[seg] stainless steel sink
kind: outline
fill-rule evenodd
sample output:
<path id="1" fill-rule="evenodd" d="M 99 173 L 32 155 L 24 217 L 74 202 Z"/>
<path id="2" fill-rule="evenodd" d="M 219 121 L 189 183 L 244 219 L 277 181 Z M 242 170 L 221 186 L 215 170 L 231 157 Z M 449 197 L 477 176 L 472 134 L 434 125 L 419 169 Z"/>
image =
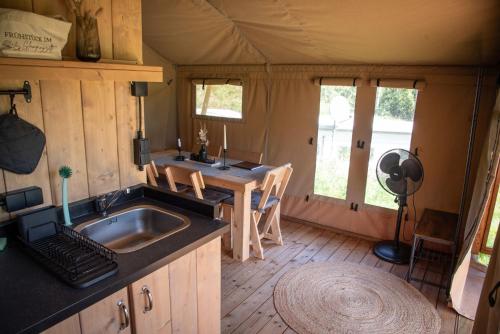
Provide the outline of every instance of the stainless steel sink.
<path id="1" fill-rule="evenodd" d="M 75 230 L 92 239 L 119 253 L 127 253 L 137 250 L 180 231 L 188 227 L 191 224 L 188 218 L 180 214 L 149 205 L 140 205 L 131 207 L 111 214 L 105 217 L 96 219 L 77 226 Z"/>

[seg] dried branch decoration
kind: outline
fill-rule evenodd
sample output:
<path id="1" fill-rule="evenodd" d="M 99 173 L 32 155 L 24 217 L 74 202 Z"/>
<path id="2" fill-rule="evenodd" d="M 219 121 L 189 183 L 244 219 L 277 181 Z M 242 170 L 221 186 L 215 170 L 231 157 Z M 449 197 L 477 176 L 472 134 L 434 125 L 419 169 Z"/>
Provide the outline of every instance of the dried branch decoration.
<path id="1" fill-rule="evenodd" d="M 198 143 L 202 145 L 208 146 L 209 145 L 209 141 L 207 137 L 208 131 L 206 127 L 206 124 L 200 122 L 200 129 L 198 135 Z"/>
<path id="2" fill-rule="evenodd" d="M 85 17 L 97 17 L 103 12 L 103 8 L 101 7 L 100 7 L 92 14 L 90 10 L 86 10 L 85 12 L 82 12 L 82 5 L 84 0 L 65 0 L 67 7 L 76 15 L 74 16 Z"/>

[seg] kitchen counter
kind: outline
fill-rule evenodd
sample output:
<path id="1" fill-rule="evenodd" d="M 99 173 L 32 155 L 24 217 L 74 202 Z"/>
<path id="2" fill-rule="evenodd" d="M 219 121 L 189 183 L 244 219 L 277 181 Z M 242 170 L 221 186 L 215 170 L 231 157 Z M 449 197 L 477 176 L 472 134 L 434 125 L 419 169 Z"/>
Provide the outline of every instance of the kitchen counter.
<path id="1" fill-rule="evenodd" d="M 145 185 L 133 187 L 131 195 L 127 195 L 109 210 L 109 213 L 131 206 L 139 204 L 155 205 L 187 216 L 191 222 L 190 227 L 134 252 L 117 254 L 119 269 L 117 274 L 85 289 L 75 289 L 64 283 L 37 263 L 22 250 L 22 245 L 15 237 L 15 223 L 0 228 L 0 233 L 8 235 L 8 248 L 0 254 L 0 333 L 37 333 L 44 330 L 160 268 L 228 231 L 229 225 L 219 220 L 212 219 L 215 209 L 210 203 L 199 200 L 189 200 L 182 196 L 166 191 L 161 191 Z M 78 216 L 73 221 L 75 226 L 98 216 L 93 210 L 93 201 L 90 199 L 76 203 L 71 206 L 72 217 Z"/>

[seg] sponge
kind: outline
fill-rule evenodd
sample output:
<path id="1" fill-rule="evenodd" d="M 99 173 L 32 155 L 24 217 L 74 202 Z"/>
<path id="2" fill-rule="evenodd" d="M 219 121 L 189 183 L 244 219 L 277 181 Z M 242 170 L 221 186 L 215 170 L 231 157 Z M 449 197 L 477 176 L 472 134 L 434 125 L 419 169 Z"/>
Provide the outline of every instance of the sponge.
<path id="1" fill-rule="evenodd" d="M 7 238 L 3 237 L 0 237 L 0 251 L 2 251 L 6 248 L 7 244 Z"/>

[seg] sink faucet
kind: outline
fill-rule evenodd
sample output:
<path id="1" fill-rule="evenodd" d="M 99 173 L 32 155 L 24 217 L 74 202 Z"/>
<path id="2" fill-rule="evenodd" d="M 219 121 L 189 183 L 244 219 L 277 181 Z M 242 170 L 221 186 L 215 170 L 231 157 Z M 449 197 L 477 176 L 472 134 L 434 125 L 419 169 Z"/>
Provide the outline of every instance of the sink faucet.
<path id="1" fill-rule="evenodd" d="M 127 189 L 119 190 L 98 196 L 95 201 L 96 207 L 97 212 L 103 217 L 107 217 L 107 210 L 124 194 L 130 194 L 130 188 L 125 188 Z"/>

